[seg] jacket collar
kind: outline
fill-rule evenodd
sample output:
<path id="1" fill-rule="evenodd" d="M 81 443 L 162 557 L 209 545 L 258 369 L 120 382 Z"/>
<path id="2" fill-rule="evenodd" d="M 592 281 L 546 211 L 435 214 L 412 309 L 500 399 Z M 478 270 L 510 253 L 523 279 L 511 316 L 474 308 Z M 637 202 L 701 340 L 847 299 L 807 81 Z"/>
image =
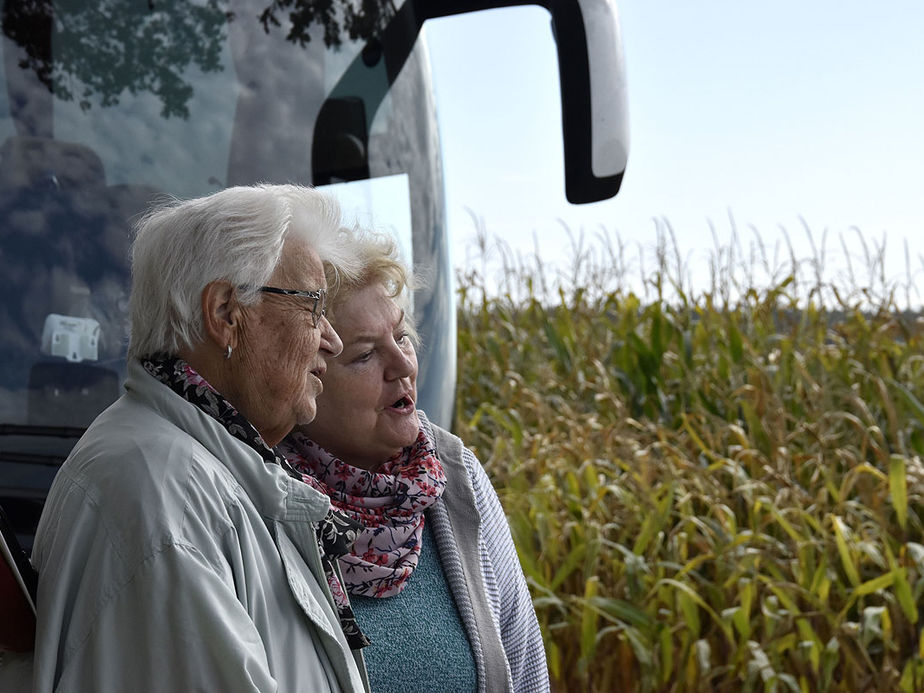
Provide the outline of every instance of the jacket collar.
<path id="1" fill-rule="evenodd" d="M 125 387 L 129 395 L 183 431 L 190 435 L 227 469 L 264 517 L 289 522 L 307 521 L 317 522 L 325 517 L 329 509 L 329 498 L 308 485 L 291 477 L 278 465 L 265 463 L 258 453 L 242 441 L 235 438 L 217 421 L 150 375 L 137 360 L 129 360 Z"/>

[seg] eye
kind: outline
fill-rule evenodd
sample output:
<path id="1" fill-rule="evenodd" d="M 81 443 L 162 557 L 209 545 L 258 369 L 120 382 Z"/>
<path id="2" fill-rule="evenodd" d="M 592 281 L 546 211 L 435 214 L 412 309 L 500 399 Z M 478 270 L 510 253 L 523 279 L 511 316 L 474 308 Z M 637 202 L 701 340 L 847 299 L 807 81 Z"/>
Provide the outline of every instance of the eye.
<path id="1" fill-rule="evenodd" d="M 362 363 L 366 362 L 371 359 L 374 352 L 373 350 L 369 350 L 360 354 L 353 359 L 353 363 Z"/>
<path id="2" fill-rule="evenodd" d="M 410 337 L 409 332 L 403 331 L 396 335 L 395 339 L 396 343 L 400 345 L 406 343 Z"/>

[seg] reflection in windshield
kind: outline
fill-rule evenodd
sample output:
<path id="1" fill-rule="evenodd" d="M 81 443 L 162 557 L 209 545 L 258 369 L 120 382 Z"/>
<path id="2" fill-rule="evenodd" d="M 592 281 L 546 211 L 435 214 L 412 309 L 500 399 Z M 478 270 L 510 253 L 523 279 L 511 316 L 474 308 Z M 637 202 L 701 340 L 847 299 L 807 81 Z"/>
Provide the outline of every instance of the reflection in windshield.
<path id="1" fill-rule="evenodd" d="M 0 241 L 0 322 L 4 329 L 0 345 L 0 377 L 2 421 L 58 425 L 86 425 L 86 411 L 97 412 L 117 394 L 125 341 L 128 235 L 124 220 L 142 206 L 153 191 L 144 187 L 106 186 L 101 160 L 86 146 L 38 137 L 13 136 L 0 145 L 0 217 L 4 220 Z"/>
<path id="2" fill-rule="evenodd" d="M 331 4 L 245 0 L 193 2 L 167 0 L 155 2 L 5 1 L 3 5 L 3 69 L 8 112 L 0 115 L 6 137 L 0 144 L 0 292 L 0 422 L 36 425 L 84 426 L 118 394 L 127 339 L 128 250 L 131 221 L 158 195 L 196 196 L 232 184 L 276 179 L 311 182 L 312 124 L 325 99 L 324 50 L 379 26 L 391 4 L 364 3 L 364 11 L 330 12 Z"/>
<path id="3" fill-rule="evenodd" d="M 188 103 L 195 91 L 187 76 L 197 70 L 206 73 L 222 70 L 221 55 L 230 25 L 252 25 L 267 36 L 282 32 L 284 40 L 303 49 L 320 33 L 326 48 L 340 47 L 345 42 L 365 41 L 382 34 L 397 11 L 392 0 L 368 0 L 336 3 L 329 0 L 278 0 L 244 4 L 231 0 L 161 0 L 145 3 L 128 0 L 31 0 L 27 2 L 7 0 L 3 5 L 3 34 L 20 48 L 17 66 L 33 73 L 38 82 L 62 101 L 75 101 L 86 111 L 97 102 L 103 106 L 117 105 L 124 94 L 151 93 L 161 101 L 161 116 L 190 118 Z M 54 50 L 48 45 L 53 35 Z"/>
<path id="4" fill-rule="evenodd" d="M 159 0 L 149 3 L 124 0 L 0 0 L 3 18 L 0 123 L 0 424 L 84 426 L 119 393 L 127 342 L 130 224 L 158 196 L 193 197 L 231 185 L 263 181 L 320 184 L 400 174 L 408 176 L 415 265 L 436 270 L 432 257 L 446 254 L 438 139 L 425 51 L 418 42 L 411 6 L 385 0 L 364 0 L 360 3 L 305 0 Z M 414 298 L 425 330 L 432 334 L 421 353 L 421 373 L 427 369 L 427 350 L 433 349 L 439 369 L 453 369 L 451 334 L 439 326 L 452 322 L 444 273 Z M 436 388 L 444 377 L 434 374 L 430 384 Z"/>

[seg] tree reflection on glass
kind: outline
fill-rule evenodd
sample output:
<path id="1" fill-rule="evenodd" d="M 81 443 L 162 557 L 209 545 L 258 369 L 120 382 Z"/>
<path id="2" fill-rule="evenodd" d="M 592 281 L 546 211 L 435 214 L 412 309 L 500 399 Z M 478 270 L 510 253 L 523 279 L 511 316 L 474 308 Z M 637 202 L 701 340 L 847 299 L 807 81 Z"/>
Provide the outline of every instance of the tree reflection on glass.
<path id="1" fill-rule="evenodd" d="M 326 46 L 337 47 L 345 40 L 364 40 L 380 35 L 396 12 L 392 0 L 275 0 L 259 12 L 243 14 L 234 11 L 235 0 L 95 0 L 6 0 L 3 4 L 3 34 L 18 47 L 17 67 L 31 71 L 40 83 L 61 100 L 75 101 L 86 111 L 96 103 L 104 107 L 117 104 L 122 94 L 152 93 L 160 100 L 162 117 L 189 117 L 188 105 L 194 89 L 184 75 L 190 70 L 213 73 L 222 69 L 221 54 L 228 37 L 229 21 L 258 21 L 266 34 L 285 31 L 285 40 L 303 47 L 311 40 L 311 27 L 320 26 Z"/>
<path id="2" fill-rule="evenodd" d="M 391 0 L 359 0 L 359 2 L 347 2 L 335 0 L 275 0 L 261 14 L 259 18 L 265 30 L 269 31 L 271 26 L 279 27 L 280 23 L 277 13 L 288 9 L 290 26 L 286 39 L 303 46 L 310 41 L 309 28 L 314 24 L 324 27 L 324 42 L 329 47 L 339 46 L 346 35 L 352 40 L 367 40 L 374 36 L 380 36 L 397 11 Z"/>

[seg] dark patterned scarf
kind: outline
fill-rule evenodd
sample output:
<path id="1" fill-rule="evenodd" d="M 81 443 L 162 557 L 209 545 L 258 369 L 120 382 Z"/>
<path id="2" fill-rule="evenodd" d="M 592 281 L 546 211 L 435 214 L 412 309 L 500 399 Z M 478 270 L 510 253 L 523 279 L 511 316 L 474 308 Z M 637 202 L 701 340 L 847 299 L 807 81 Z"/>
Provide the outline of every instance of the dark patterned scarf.
<path id="1" fill-rule="evenodd" d="M 292 432 L 278 447 L 296 471 L 304 473 L 303 479 L 330 497 L 332 506 L 363 525 L 363 529 L 349 553 L 339 558 L 348 593 L 372 597 L 387 597 L 400 593 L 418 564 L 425 518 L 424 511 L 438 500 L 446 486 L 444 471 L 432 444 L 421 430 L 416 441 L 372 472 L 355 467 L 336 458 L 300 432 Z"/>
<path id="2" fill-rule="evenodd" d="M 148 373 L 182 397 L 215 419 L 234 437 L 244 442 L 259 454 L 265 462 L 280 465 L 291 477 L 302 480 L 302 475 L 291 467 L 283 456 L 267 444 L 253 425 L 184 360 L 176 357 L 158 356 L 140 361 Z M 339 619 L 348 643 L 352 649 L 358 649 L 371 643 L 358 627 L 351 607 L 334 569 L 334 561 L 349 553 L 362 525 L 337 512 L 329 511 L 326 517 L 317 524 L 316 534 L 324 571 L 338 610 Z"/>

